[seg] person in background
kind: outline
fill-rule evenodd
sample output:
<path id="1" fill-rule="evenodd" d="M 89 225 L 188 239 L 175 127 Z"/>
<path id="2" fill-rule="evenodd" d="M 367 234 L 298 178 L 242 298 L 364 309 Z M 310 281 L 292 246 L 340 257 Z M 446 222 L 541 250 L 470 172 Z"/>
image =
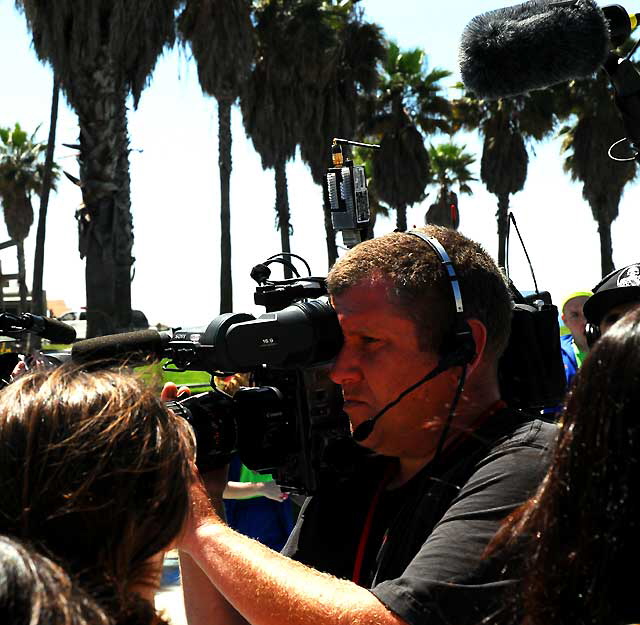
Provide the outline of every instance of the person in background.
<path id="1" fill-rule="evenodd" d="M 532 625 L 609 624 L 640 623 L 640 604 L 637 599 L 637 579 L 634 574 L 640 554 L 640 413 L 640 308 L 636 303 L 622 318 L 610 326 L 595 343 L 576 376 L 560 424 L 559 437 L 551 467 L 538 490 L 529 501 L 513 513 L 494 539 L 489 552 L 525 545 L 525 569 L 520 596 L 525 615 L 515 611 L 510 622 Z"/>
<path id="2" fill-rule="evenodd" d="M 561 307 L 561 317 L 564 324 L 569 331 L 569 334 L 561 336 L 561 348 L 566 377 L 567 386 L 568 388 L 578 369 L 581 365 L 588 352 L 589 348 L 585 334 L 586 320 L 583 310 L 584 304 L 593 293 L 589 291 L 573 292 L 565 298 Z"/>

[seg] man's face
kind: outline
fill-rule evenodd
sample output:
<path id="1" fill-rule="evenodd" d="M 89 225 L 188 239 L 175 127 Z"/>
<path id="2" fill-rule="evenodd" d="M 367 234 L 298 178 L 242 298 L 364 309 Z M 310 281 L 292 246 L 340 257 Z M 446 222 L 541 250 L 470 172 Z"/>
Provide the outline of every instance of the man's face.
<path id="1" fill-rule="evenodd" d="M 400 393 L 423 377 L 438 364 L 438 356 L 434 352 L 421 350 L 414 322 L 389 299 L 385 282 L 373 284 L 358 284 L 332 299 L 344 336 L 344 345 L 331 371 L 331 379 L 342 386 L 345 401 L 344 408 L 350 419 L 353 429 L 376 414 L 388 404 L 396 399 Z M 457 377 L 450 372 L 445 372 L 414 390 L 379 418 L 371 434 L 362 442 L 365 446 L 383 454 L 402 458 L 423 457 L 434 450 L 456 387 Z"/>
<path id="2" fill-rule="evenodd" d="M 579 296 L 573 298 L 566 302 L 563 308 L 562 320 L 574 338 L 575 341 L 581 351 L 586 351 L 587 347 L 587 343 L 585 335 L 586 320 L 583 311 L 584 304 L 588 298 L 587 296 Z"/>
<path id="3" fill-rule="evenodd" d="M 640 301 L 633 301 L 631 302 L 627 302 L 614 307 L 605 314 L 600 323 L 600 333 L 603 334 L 624 315 L 633 308 L 640 306 Z"/>

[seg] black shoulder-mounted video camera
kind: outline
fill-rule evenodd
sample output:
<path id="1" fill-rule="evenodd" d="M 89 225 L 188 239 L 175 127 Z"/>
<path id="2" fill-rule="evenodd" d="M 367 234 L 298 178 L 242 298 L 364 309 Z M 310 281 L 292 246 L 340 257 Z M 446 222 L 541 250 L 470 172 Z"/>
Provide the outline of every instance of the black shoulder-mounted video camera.
<path id="1" fill-rule="evenodd" d="M 98 361 L 100 365 L 139 362 L 150 357 L 166 359 L 164 368 L 169 371 L 200 370 L 219 377 L 241 372 L 251 374 L 252 386 L 240 387 L 233 397 L 217 389 L 171 403 L 172 408 L 192 424 L 196 436 L 199 467 L 204 470 L 225 464 L 231 452 L 237 451 L 243 463 L 253 470 L 272 473 L 277 483 L 286 491 L 311 494 L 349 475 L 366 450 L 358 446 L 351 437 L 348 419 L 342 410 L 341 390 L 328 377 L 330 362 L 337 356 L 342 344 L 342 333 L 334 310 L 327 300 L 324 278 L 311 277 L 269 281 L 268 263 L 282 261 L 273 257 L 253 270 L 260 283 L 255 293 L 255 300 L 269 311 L 257 317 L 246 313 L 227 313 L 214 318 L 206 328 L 177 329 L 171 334 L 151 330 L 90 339 L 74 343 L 71 360 L 83 363 Z M 514 288 L 514 312 L 511 339 L 499 366 L 499 378 L 504 398 L 514 407 L 539 410 L 560 405 L 564 390 L 564 373 L 560 354 L 557 310 L 544 293 L 525 299 Z"/>
<path id="2" fill-rule="evenodd" d="M 268 311 L 258 317 L 245 313 L 227 313 L 215 317 L 206 328 L 178 329 L 168 334 L 153 330 L 108 336 L 76 342 L 72 348 L 72 360 L 81 363 L 96 362 L 100 366 L 125 362 L 135 364 L 154 358 L 166 359 L 163 366 L 166 371 L 205 371 L 214 376 L 226 376 L 236 373 L 250 373 L 252 386 L 240 387 L 232 397 L 216 388 L 172 403 L 171 408 L 191 422 L 196 436 L 198 465 L 203 471 L 224 464 L 231 452 L 237 451 L 243 463 L 253 470 L 271 473 L 283 490 L 307 494 L 348 474 L 352 465 L 363 452 L 351 438 L 348 419 L 342 410 L 342 391 L 328 377 L 329 364 L 342 346 L 342 335 L 335 312 L 326 297 L 325 279 L 311 276 L 270 282 L 267 265 L 272 262 L 290 262 L 290 258 L 278 255 L 253 268 L 252 274 L 260 283 L 255 292 L 255 301 Z"/>
<path id="3" fill-rule="evenodd" d="M 171 403 L 173 409 L 191 423 L 196 436 L 199 467 L 204 470 L 224 464 L 235 450 L 244 464 L 255 471 L 272 473 L 283 490 L 311 494 L 349 475 L 365 451 L 352 440 L 347 416 L 343 413 L 341 389 L 330 381 L 327 371 L 342 346 L 342 333 L 334 310 L 327 299 L 325 277 L 313 277 L 306 261 L 295 254 L 276 254 L 253 268 L 251 275 L 256 281 L 255 302 L 267 311 L 258 317 L 245 313 L 227 313 L 214 318 L 206 328 L 176 329 L 170 334 L 151 330 L 96 338 L 74 343 L 71 360 L 82 363 L 97 362 L 101 365 L 137 362 L 135 357 L 164 359 L 165 371 L 204 371 L 222 377 L 238 373 L 250 373 L 252 385 L 241 388 L 232 396 L 216 389 Z M 515 407 L 541 409 L 559 404 L 564 390 L 564 375 L 560 353 L 557 310 L 539 296 L 528 303 L 515 289 L 512 337 L 500 364 L 499 373 L 503 396 Z M 359 244 L 370 217 L 364 168 L 343 157 L 342 145 L 377 146 L 334 138 L 332 150 L 333 164 L 326 176 L 325 195 L 335 230 L 342 231 L 346 247 Z M 281 281 L 269 280 L 273 262 L 287 266 L 296 277 Z M 301 278 L 292 259 L 303 261 L 309 275 Z"/>

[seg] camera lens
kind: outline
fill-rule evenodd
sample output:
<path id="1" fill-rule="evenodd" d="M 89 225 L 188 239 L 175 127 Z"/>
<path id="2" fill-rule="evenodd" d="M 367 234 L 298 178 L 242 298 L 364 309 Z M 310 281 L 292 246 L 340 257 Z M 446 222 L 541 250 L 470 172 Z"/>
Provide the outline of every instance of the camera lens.
<path id="1" fill-rule="evenodd" d="M 179 401 L 167 402 L 167 406 L 188 422 L 194 431 L 196 443 L 196 464 L 200 471 L 206 471 L 221 467 L 228 463 L 230 455 L 236 448 L 237 438 L 237 428 L 235 420 L 232 414 L 232 399 L 218 390 L 198 394 Z"/>

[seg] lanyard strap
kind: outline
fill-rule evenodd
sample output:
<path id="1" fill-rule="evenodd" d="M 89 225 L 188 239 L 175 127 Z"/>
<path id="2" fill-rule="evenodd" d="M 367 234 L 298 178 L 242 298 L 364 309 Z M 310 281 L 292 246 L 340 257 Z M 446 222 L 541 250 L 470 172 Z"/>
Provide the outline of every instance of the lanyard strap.
<path id="1" fill-rule="evenodd" d="M 359 584 L 367 545 L 372 526 L 376 508 L 381 495 L 388 485 L 396 472 L 395 465 L 391 464 L 387 468 L 383 477 L 378 486 L 370 503 L 364 525 L 361 534 L 355 559 L 352 580 L 354 583 Z"/>

